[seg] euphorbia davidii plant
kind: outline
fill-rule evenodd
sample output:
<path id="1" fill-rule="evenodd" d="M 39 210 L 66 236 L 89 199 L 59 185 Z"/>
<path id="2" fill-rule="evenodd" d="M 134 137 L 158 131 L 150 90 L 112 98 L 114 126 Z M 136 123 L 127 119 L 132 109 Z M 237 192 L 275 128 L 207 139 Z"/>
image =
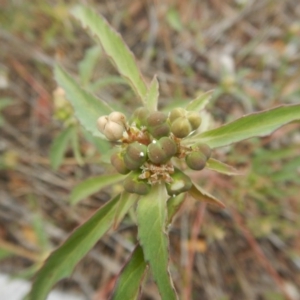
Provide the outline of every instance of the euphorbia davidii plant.
<path id="1" fill-rule="evenodd" d="M 189 103 L 185 107 L 172 109 L 168 114 L 158 111 L 157 106 L 159 85 L 155 76 L 149 86 L 145 82 L 135 62 L 134 57 L 122 40 L 119 34 L 115 32 L 103 18 L 89 8 L 78 6 L 72 10 L 72 15 L 81 22 L 83 26 L 91 31 L 119 71 L 136 93 L 141 102 L 130 116 L 116 111 L 106 103 L 84 90 L 59 66 L 55 66 L 55 76 L 58 83 L 66 92 L 66 96 L 73 106 L 76 116 L 82 125 L 95 136 L 112 141 L 116 148 L 111 157 L 111 163 L 117 171 L 117 175 L 102 175 L 89 180 L 74 190 L 72 194 L 73 203 L 82 198 L 76 194 L 83 191 L 87 183 L 94 184 L 85 195 L 95 190 L 95 183 L 98 188 L 114 183 L 123 181 L 124 191 L 98 210 L 91 218 L 73 232 L 69 238 L 56 250 L 48 258 L 36 276 L 29 296 L 30 300 L 45 299 L 52 286 L 61 279 L 69 276 L 77 263 L 111 227 L 118 225 L 131 207 L 135 208 L 138 230 L 138 244 L 127 263 L 121 271 L 110 299 L 138 299 L 140 292 L 140 287 L 149 265 L 153 277 L 157 285 L 162 299 L 169 300 L 178 299 L 168 269 L 168 242 L 167 227 L 183 201 L 186 192 L 196 199 L 223 207 L 224 204 L 202 189 L 197 182 L 193 182 L 189 175 L 192 170 L 199 173 L 204 167 L 229 175 L 234 175 L 238 173 L 235 169 L 210 157 L 213 149 L 231 144 L 251 137 L 268 135 L 284 124 L 300 119 L 300 105 L 281 106 L 267 111 L 251 114 L 212 130 L 201 131 L 201 120 L 199 112 L 204 109 L 209 100 L 210 93 L 203 94 Z"/>

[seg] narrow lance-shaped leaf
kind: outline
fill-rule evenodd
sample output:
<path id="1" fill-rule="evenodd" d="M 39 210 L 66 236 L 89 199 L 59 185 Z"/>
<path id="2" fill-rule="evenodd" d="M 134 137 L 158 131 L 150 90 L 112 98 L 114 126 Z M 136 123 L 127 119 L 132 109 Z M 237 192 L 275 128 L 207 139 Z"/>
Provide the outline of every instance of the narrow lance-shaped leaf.
<path id="1" fill-rule="evenodd" d="M 124 175 L 118 174 L 113 174 L 111 175 L 103 175 L 92 177 L 84 181 L 83 181 L 75 187 L 72 191 L 69 199 L 71 204 L 75 204 L 81 200 L 99 191 L 103 188 L 110 185 L 114 184 L 120 181 L 124 178 Z"/>
<path id="2" fill-rule="evenodd" d="M 218 172 L 222 174 L 229 175 L 229 176 L 242 175 L 242 173 L 233 167 L 215 159 L 211 158 L 207 161 L 206 166 L 206 168 Z"/>
<path id="3" fill-rule="evenodd" d="M 67 148 L 68 144 L 69 143 L 73 133 L 73 127 L 69 127 L 60 132 L 60 133 L 54 140 L 52 143 L 50 150 L 50 159 L 51 165 L 54 170 L 58 169 L 62 162 Z"/>
<path id="4" fill-rule="evenodd" d="M 157 76 L 155 75 L 150 85 L 148 92 L 146 96 L 145 101 L 147 108 L 151 111 L 156 111 L 157 109 L 157 105 L 159 94 L 159 84 L 157 78 Z"/>
<path id="5" fill-rule="evenodd" d="M 125 191 L 124 190 L 121 194 L 120 200 L 117 207 L 115 216 L 114 221 L 113 228 L 116 229 L 119 225 L 123 218 L 131 207 L 133 206 L 138 199 L 138 195 L 133 193 L 129 193 Z"/>
<path id="6" fill-rule="evenodd" d="M 300 105 L 288 105 L 261 112 L 250 114 L 218 128 L 201 133 L 186 139 L 182 142 L 187 145 L 191 145 L 197 142 L 201 142 L 206 144 L 213 148 L 221 147 L 253 137 L 259 137 L 268 135 L 282 126 L 293 121 L 300 120 Z"/>
<path id="7" fill-rule="evenodd" d="M 75 230 L 71 235 L 63 244 L 63 245 L 53 252 L 52 253 L 45 262 L 43 266 L 37 274 L 31 290 L 28 296 L 28 300 L 44 300 L 52 287 L 56 282 L 71 275 L 72 272 L 75 266 L 87 253 L 113 224 L 116 208 L 118 202 L 120 197 L 118 196 L 102 207 L 86 222 Z"/>
<path id="8" fill-rule="evenodd" d="M 104 138 L 104 137 L 98 130 L 96 124 L 97 119 L 101 116 L 110 114 L 112 111 L 108 104 L 102 101 L 86 91 L 80 87 L 76 81 L 67 73 L 63 69 L 56 65 L 54 70 L 57 83 L 63 88 L 66 93 L 66 97 L 71 103 L 74 109 L 76 116 L 84 128 L 91 133 L 96 136 Z"/>
<path id="9" fill-rule="evenodd" d="M 197 200 L 205 202 L 210 204 L 220 206 L 218 207 L 224 208 L 225 206 L 222 202 L 213 196 L 194 183 L 192 187 L 188 192 L 191 196 Z"/>
<path id="10" fill-rule="evenodd" d="M 123 299 L 131 300 L 137 300 L 140 292 L 141 286 L 142 281 L 145 276 L 145 272 L 147 268 L 147 264 L 144 259 L 143 251 L 140 245 L 137 245 L 131 256 L 128 260 L 127 264 L 123 268 L 115 286 L 114 291 L 110 299 L 113 300 L 125 300 Z"/>
<path id="11" fill-rule="evenodd" d="M 211 99 L 213 91 L 208 91 L 208 92 L 201 94 L 196 98 L 187 104 L 186 109 L 186 110 L 191 111 L 199 111 L 204 109 Z"/>
<path id="12" fill-rule="evenodd" d="M 167 216 L 166 202 L 168 198 L 164 184 L 157 184 L 152 187 L 151 192 L 145 196 L 140 198 L 138 202 L 137 211 L 138 233 L 138 238 L 143 249 L 145 259 L 150 265 L 154 279 L 155 280 L 162 298 L 162 300 L 169 300 L 178 299 L 168 270 L 168 262 L 169 258 L 168 253 L 168 239 L 165 231 Z"/>
<path id="13" fill-rule="evenodd" d="M 89 8 L 79 5 L 74 7 L 72 11 L 73 16 L 81 22 L 84 27 L 89 29 L 91 32 L 98 40 L 102 46 L 105 52 L 111 59 L 117 68 L 119 72 L 123 77 L 127 79 L 134 90 L 140 97 L 140 99 L 144 99 L 147 93 L 147 87 L 138 68 L 134 57 L 132 53 L 126 45 L 119 34 L 112 28 L 102 16 L 98 14 L 94 11 Z"/>
<path id="14" fill-rule="evenodd" d="M 114 290 L 111 300 L 138 299 L 141 288 L 142 281 L 145 276 L 145 272 L 147 267 L 147 263 L 145 262 L 141 246 L 138 245 L 127 262 L 122 271 L 121 271 L 116 284 Z M 170 224 L 174 216 L 182 204 L 185 198 L 185 194 L 183 193 L 177 196 L 169 198 L 167 202 L 168 214 L 168 219 L 167 224 Z M 121 200 L 118 204 L 120 205 Z"/>

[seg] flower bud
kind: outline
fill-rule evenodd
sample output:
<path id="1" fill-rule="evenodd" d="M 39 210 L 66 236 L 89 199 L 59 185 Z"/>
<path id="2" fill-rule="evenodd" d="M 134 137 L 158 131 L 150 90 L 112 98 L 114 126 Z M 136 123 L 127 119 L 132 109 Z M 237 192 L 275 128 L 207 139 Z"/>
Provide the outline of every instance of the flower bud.
<path id="1" fill-rule="evenodd" d="M 196 112 L 191 111 L 187 113 L 187 118 L 190 123 L 192 127 L 192 130 L 194 130 L 198 129 L 200 125 L 202 120 L 201 119 L 200 115 Z"/>
<path id="2" fill-rule="evenodd" d="M 164 136 L 168 136 L 170 132 L 170 128 L 167 122 L 167 115 L 161 112 L 157 111 L 155 111 L 150 114 L 146 120 L 146 122 L 148 130 L 153 137 L 157 139 Z"/>
<path id="3" fill-rule="evenodd" d="M 140 107 L 136 109 L 133 114 L 133 120 L 131 121 L 135 122 L 137 127 L 147 126 L 146 125 L 146 120 L 150 113 L 148 109 L 144 107 Z"/>
<path id="4" fill-rule="evenodd" d="M 183 138 L 189 135 L 193 130 L 191 125 L 189 121 L 186 117 L 178 117 L 171 125 L 171 131 L 175 136 L 179 138 Z"/>
<path id="5" fill-rule="evenodd" d="M 115 112 L 107 116 L 102 116 L 98 118 L 97 123 L 98 130 L 105 135 L 106 138 L 111 141 L 116 141 L 122 138 L 125 130 L 125 125 L 122 120 L 123 120 L 122 114 L 125 117 L 122 113 Z"/>
<path id="6" fill-rule="evenodd" d="M 130 193 L 133 193 L 141 195 L 145 195 L 149 193 L 151 188 L 151 185 L 146 182 L 146 181 L 139 179 L 140 172 L 138 172 L 134 171 L 136 172 L 131 172 L 126 178 L 124 181 L 123 185 L 125 190 Z"/>
<path id="7" fill-rule="evenodd" d="M 171 196 L 175 196 L 179 194 L 187 191 L 191 189 L 192 185 L 192 181 L 191 180 L 188 176 L 178 169 L 175 169 L 175 171 L 171 176 L 171 177 L 173 180 L 171 183 L 167 184 L 166 183 L 166 188 L 169 195 Z"/>
<path id="8" fill-rule="evenodd" d="M 114 166 L 118 173 L 123 174 L 127 174 L 131 171 L 126 167 L 124 160 L 124 158 L 122 154 L 122 153 L 113 153 L 110 159 L 112 165 Z"/>
<path id="9" fill-rule="evenodd" d="M 144 145 L 137 142 L 132 142 L 127 148 L 124 157 L 124 162 L 126 166 L 129 170 L 136 170 L 140 168 L 144 163 L 147 159 L 147 146 Z"/>
<path id="10" fill-rule="evenodd" d="M 175 120 L 176 119 L 180 117 L 184 117 L 186 114 L 186 110 L 180 107 L 176 108 L 175 108 L 171 110 L 169 117 L 170 122 L 173 123 Z"/>
<path id="11" fill-rule="evenodd" d="M 196 151 L 187 155 L 185 159 L 188 166 L 190 168 L 193 170 L 201 170 L 205 167 L 207 159 L 205 155 L 201 152 L 200 151 Z"/>

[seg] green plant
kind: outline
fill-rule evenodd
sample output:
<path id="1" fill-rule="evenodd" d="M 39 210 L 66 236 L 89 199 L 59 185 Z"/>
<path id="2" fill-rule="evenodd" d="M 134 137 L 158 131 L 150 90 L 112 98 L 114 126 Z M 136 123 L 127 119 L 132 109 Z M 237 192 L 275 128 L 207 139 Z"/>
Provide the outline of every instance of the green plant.
<path id="1" fill-rule="evenodd" d="M 251 114 L 212 130 L 201 131 L 201 117 L 197 112 L 204 109 L 210 98 L 210 93 L 202 94 L 183 108 L 174 108 L 168 115 L 156 110 L 159 93 L 159 85 L 155 75 L 149 86 L 144 82 L 133 56 L 120 37 L 103 18 L 88 8 L 78 6 L 73 9 L 72 13 L 97 39 L 120 73 L 133 89 L 140 101 L 139 107 L 128 117 L 114 109 L 79 86 L 74 79 L 59 66 L 55 66 L 55 76 L 58 83 L 64 90 L 74 109 L 75 115 L 85 129 L 100 139 L 107 139 L 116 144 L 116 150 L 111 157 L 111 162 L 119 173 L 115 176 L 105 175 L 87 180 L 73 191 L 73 202 L 79 201 L 83 197 L 107 185 L 124 180 L 124 190 L 96 212 L 91 218 L 73 232 L 69 238 L 56 250 L 48 258 L 37 274 L 28 299 L 44 299 L 55 282 L 70 275 L 76 264 L 112 226 L 116 227 L 120 223 L 131 207 L 135 206 L 139 242 L 121 273 L 114 289 L 111 299 L 137 299 L 141 284 L 149 265 L 161 295 L 162 299 L 178 299 L 168 268 L 168 241 L 167 228 L 184 200 L 184 193 L 188 193 L 195 199 L 224 207 L 224 204 L 201 188 L 198 183 L 191 180 L 191 168 L 197 172 L 205 167 L 227 175 L 235 175 L 239 172 L 230 166 L 210 157 L 212 149 L 229 145 L 256 136 L 264 136 L 270 134 L 284 124 L 300 119 L 300 105 L 281 106 L 267 111 Z"/>

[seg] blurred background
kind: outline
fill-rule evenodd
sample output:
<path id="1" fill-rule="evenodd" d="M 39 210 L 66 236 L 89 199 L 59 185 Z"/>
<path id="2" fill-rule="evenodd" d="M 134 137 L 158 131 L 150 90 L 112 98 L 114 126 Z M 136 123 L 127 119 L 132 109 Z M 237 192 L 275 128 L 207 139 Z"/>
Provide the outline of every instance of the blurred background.
<path id="1" fill-rule="evenodd" d="M 111 144 L 96 140 L 80 128 L 62 91 L 54 81 L 52 69 L 57 61 L 87 89 L 129 116 L 136 105 L 135 95 L 118 74 L 101 49 L 69 14 L 70 8 L 77 3 L 88 4 L 105 17 L 122 36 L 137 58 L 137 62 L 148 83 L 156 73 L 160 84 L 160 108 L 166 110 L 185 103 L 202 92 L 213 90 L 212 100 L 207 108 L 207 116 L 212 118 L 214 127 L 249 113 L 287 104 L 300 103 L 300 4 L 298 0 L 171 0 L 49 1 L 1 0 L 0 6 L 0 274 L 29 281 L 46 256 L 69 235 L 68 234 L 123 187 L 116 185 L 86 197 L 75 205 L 70 204 L 70 193 L 79 182 L 92 176 L 114 172 L 106 158 Z M 300 123 L 286 125 L 267 138 L 246 140 L 235 145 L 215 150 L 212 156 L 241 170 L 245 175 L 233 178 L 208 171 L 199 172 L 198 178 L 202 185 L 226 204 L 224 211 L 187 198 L 170 229 L 171 272 L 181 299 L 225 300 L 229 299 L 300 300 L 300 188 Z M 116 231 L 110 231 L 77 266 L 71 278 L 60 282 L 56 288 L 84 299 L 108 299 L 117 275 L 136 243 L 136 226 L 133 218 L 129 215 Z M 161 299 L 150 276 L 144 285 L 142 299 Z M 22 299 L 13 292 L 8 299 Z M 5 289 L 0 284 L 0 296 Z"/>

